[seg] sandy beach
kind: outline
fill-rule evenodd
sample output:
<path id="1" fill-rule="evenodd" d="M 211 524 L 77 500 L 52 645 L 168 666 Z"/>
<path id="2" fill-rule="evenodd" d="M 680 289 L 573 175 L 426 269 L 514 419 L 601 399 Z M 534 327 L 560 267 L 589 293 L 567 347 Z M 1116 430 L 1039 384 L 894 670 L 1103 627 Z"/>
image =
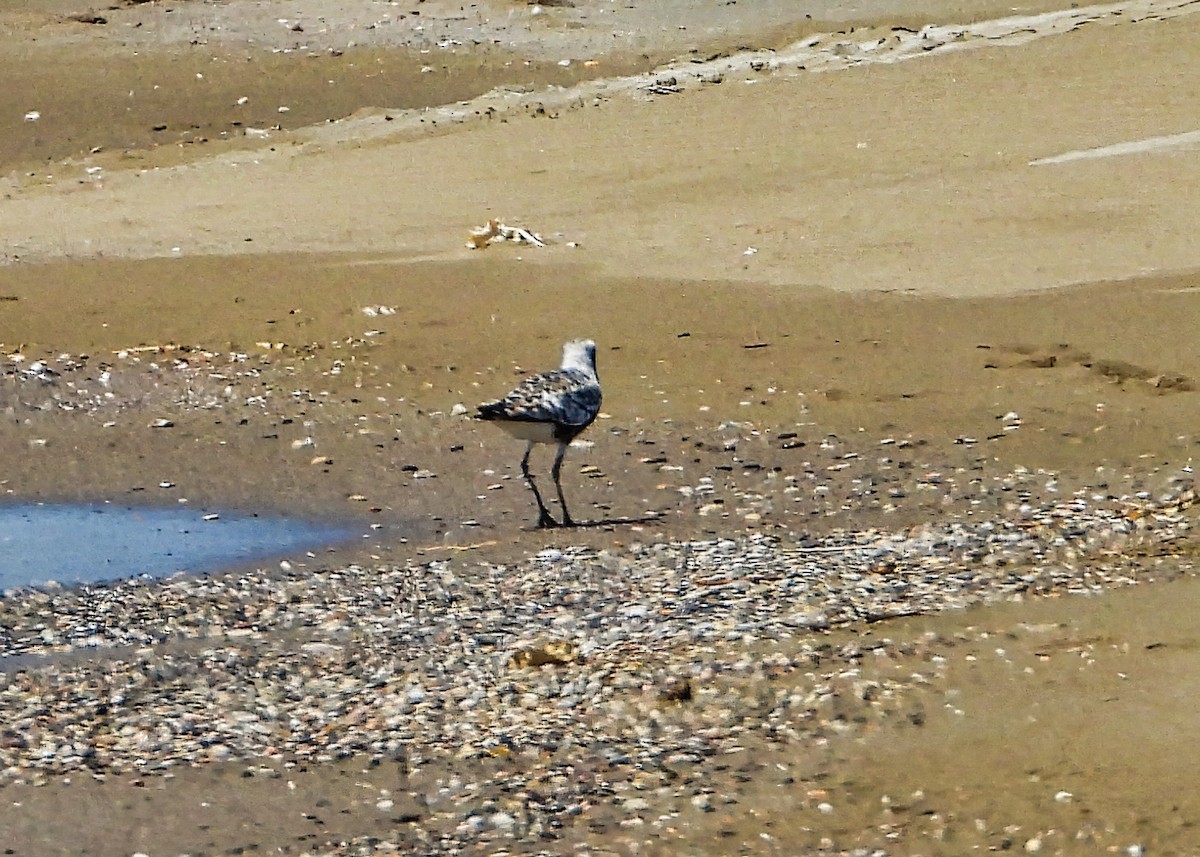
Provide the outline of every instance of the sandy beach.
<path id="1" fill-rule="evenodd" d="M 981 3 L 601 2 L 154 2 L 100 9 L 74 0 L 1 5 L 0 210 L 0 447 L 8 499 L 212 507 L 351 520 L 372 535 L 358 543 L 210 576 L 6 592 L 0 602 L 0 828 L 7 854 L 743 854 L 1186 853 L 1200 846 L 1191 823 L 1193 632 L 1200 254 L 1194 243 L 1200 112 L 1186 85 L 1200 72 L 1196 3 L 1150 0 L 1092 6 Z M 541 531 L 518 468 L 523 445 L 468 417 L 474 407 L 555 363 L 563 340 L 594 337 L 605 400 L 600 419 L 567 454 L 562 481 L 582 528 Z M 538 234 L 544 244 L 469 245 L 469 233 L 493 220 Z"/>

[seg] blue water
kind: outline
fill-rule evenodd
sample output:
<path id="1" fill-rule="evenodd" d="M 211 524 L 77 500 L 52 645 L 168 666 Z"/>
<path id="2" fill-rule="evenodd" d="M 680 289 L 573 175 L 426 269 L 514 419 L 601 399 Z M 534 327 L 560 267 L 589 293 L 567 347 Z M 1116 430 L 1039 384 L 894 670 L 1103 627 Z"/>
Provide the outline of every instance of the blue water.
<path id="1" fill-rule="evenodd" d="M 205 512 L 192 509 L 123 507 L 111 505 L 71 505 L 25 504 L 0 507 L 0 589 L 36 585 L 53 580 L 66 585 L 146 575 L 163 576 L 181 571 L 206 572 L 297 551 L 314 549 L 354 537 L 357 531 L 353 528 L 278 517 L 220 513 L 217 520 L 204 520 Z"/>

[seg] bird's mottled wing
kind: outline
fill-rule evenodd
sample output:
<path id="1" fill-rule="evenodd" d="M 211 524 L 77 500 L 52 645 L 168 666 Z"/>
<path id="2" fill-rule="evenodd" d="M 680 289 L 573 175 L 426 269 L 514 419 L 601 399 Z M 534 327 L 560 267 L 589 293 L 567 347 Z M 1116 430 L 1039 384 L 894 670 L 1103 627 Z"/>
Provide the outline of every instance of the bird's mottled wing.
<path id="1" fill-rule="evenodd" d="M 600 409 L 602 398 L 600 386 L 588 377 L 584 382 L 575 384 L 563 392 L 556 406 L 560 413 L 555 421 L 572 426 L 586 426 L 595 419 Z"/>
<path id="2" fill-rule="evenodd" d="M 553 371 L 527 378 L 507 396 L 496 403 L 496 409 L 509 419 L 560 423 L 573 426 L 587 425 L 595 418 L 601 403 L 601 391 L 594 378 L 587 373 L 573 369 Z"/>

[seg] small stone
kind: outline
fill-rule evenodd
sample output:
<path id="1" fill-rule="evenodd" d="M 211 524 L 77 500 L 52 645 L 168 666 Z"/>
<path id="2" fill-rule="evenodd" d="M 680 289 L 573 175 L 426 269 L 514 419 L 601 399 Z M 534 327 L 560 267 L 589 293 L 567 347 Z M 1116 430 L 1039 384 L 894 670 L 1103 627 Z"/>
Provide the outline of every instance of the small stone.
<path id="1" fill-rule="evenodd" d="M 497 812 L 490 816 L 489 821 L 494 828 L 501 830 L 510 830 L 516 825 L 516 819 L 511 815 L 504 812 Z"/>
<path id="2" fill-rule="evenodd" d="M 569 664 L 577 660 L 579 656 L 579 648 L 568 641 L 549 640 L 531 644 L 523 647 L 511 656 L 510 663 L 516 668 L 537 667 L 549 665 L 560 666 Z"/>
<path id="3" fill-rule="evenodd" d="M 688 680 L 675 677 L 671 677 L 662 683 L 659 692 L 660 699 L 670 702 L 684 702 L 693 699 L 693 692 L 691 684 Z"/>
<path id="4" fill-rule="evenodd" d="M 784 619 L 785 623 L 794 627 L 818 630 L 828 629 L 830 623 L 828 615 L 822 611 L 816 610 L 808 611 L 799 611 L 791 614 Z"/>

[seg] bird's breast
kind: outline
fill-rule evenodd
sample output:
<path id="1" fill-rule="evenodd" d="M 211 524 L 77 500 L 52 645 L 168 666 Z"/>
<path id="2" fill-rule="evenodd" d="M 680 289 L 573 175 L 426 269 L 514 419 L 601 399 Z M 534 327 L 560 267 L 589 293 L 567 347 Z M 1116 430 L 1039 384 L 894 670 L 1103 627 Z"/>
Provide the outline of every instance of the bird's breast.
<path id="1" fill-rule="evenodd" d="M 493 423 L 515 438 L 529 442 L 546 444 L 557 443 L 555 423 L 534 421 L 496 419 Z"/>

